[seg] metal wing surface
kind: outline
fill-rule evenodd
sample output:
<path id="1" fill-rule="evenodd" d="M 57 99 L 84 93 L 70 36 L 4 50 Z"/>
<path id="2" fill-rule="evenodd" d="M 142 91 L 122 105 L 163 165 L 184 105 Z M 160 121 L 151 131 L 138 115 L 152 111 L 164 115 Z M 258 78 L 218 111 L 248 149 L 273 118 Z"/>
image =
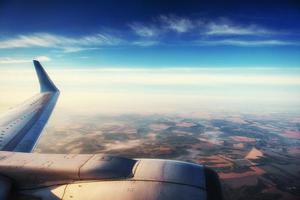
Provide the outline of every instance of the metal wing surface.
<path id="1" fill-rule="evenodd" d="M 53 83 L 49 77 L 46 72 L 38 61 L 34 60 L 34 64 L 37 75 L 40 85 L 40 93 L 34 96 L 23 103 L 11 109 L 6 113 L 0 116 L 0 151 L 28 152 L 31 152 L 34 148 L 37 141 L 44 127 L 48 120 L 57 101 L 59 95 L 59 91 Z"/>

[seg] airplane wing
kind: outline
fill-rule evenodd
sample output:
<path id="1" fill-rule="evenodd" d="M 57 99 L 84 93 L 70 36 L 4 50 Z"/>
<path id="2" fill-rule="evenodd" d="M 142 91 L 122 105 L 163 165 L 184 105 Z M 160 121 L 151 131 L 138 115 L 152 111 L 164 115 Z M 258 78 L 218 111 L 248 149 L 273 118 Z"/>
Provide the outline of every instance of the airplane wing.
<path id="1" fill-rule="evenodd" d="M 53 83 L 39 62 L 40 61 L 33 60 L 34 64 L 37 75 L 39 80 L 40 86 L 40 93 L 14 108 L 11 109 L 6 113 L 0 117 L 0 151 L 28 152 L 31 152 L 34 148 L 37 141 L 44 127 L 47 122 L 56 103 L 59 95 L 59 91 Z"/>

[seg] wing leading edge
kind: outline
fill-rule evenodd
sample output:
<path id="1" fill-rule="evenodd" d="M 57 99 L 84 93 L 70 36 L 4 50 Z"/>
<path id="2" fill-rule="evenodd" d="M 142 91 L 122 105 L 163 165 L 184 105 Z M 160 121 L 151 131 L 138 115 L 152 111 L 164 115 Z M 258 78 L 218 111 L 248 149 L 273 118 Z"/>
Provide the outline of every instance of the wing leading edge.
<path id="1" fill-rule="evenodd" d="M 59 96 L 59 91 L 51 80 L 46 72 L 38 61 L 36 60 L 33 61 L 40 85 L 40 93 L 34 96 L 28 100 L 16 107 L 11 109 L 6 113 L 0 117 L 0 150 L 4 151 L 25 152 L 30 152 L 33 150 L 38 139 L 54 108 L 56 103 Z"/>

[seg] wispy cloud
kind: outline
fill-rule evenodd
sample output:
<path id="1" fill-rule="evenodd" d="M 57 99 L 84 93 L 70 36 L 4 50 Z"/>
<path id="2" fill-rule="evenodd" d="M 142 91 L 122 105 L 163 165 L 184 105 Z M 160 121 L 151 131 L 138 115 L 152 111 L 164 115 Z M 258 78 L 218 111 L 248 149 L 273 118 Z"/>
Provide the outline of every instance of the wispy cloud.
<path id="1" fill-rule="evenodd" d="M 137 41 L 133 44 L 141 46 L 151 46 L 161 44 L 166 44 L 179 45 L 183 44 L 188 45 L 193 45 L 195 44 L 205 46 L 233 46 L 248 47 L 271 46 L 299 46 L 300 44 L 298 41 L 291 41 L 283 39 L 282 35 L 286 35 L 288 32 L 283 32 L 275 30 L 272 30 L 257 24 L 241 24 L 233 21 L 227 18 L 210 19 L 182 17 L 170 14 L 172 15 L 161 15 L 150 23 L 151 25 L 147 25 L 135 24 L 135 26 L 131 26 L 139 36 L 144 37 L 145 42 Z M 154 42 L 148 42 L 148 37 L 157 36 L 157 35 L 161 36 Z M 180 37 L 172 38 L 173 33 L 180 33 Z"/>
<path id="2" fill-rule="evenodd" d="M 129 27 L 138 35 L 144 37 L 153 37 L 159 35 L 160 31 L 155 27 L 152 25 L 146 26 L 140 23 L 133 23 L 129 24 Z"/>
<path id="3" fill-rule="evenodd" d="M 153 40 L 138 40 L 140 41 L 136 41 L 132 42 L 132 45 L 137 46 L 145 47 L 154 46 L 159 44 L 159 41 Z"/>
<path id="4" fill-rule="evenodd" d="M 255 35 L 272 34 L 275 32 L 263 28 L 256 25 L 243 26 L 234 24 L 232 23 L 221 23 L 211 22 L 205 25 L 205 26 L 207 29 L 207 31 L 205 31 L 205 34 L 210 35 Z"/>
<path id="5" fill-rule="evenodd" d="M 220 45 L 239 46 L 247 46 L 249 47 L 254 46 L 252 47 L 259 46 L 281 46 L 300 45 L 299 43 L 292 42 L 288 41 L 276 40 L 242 40 L 230 39 L 226 39 L 224 40 L 199 40 L 195 42 L 195 44 L 205 46 L 215 46 Z"/>
<path id="6" fill-rule="evenodd" d="M 25 63 L 29 63 L 33 61 L 31 60 L 35 59 L 40 61 L 44 61 L 44 62 L 52 60 L 48 57 L 46 56 L 38 56 L 36 57 L 32 59 L 31 58 L 29 59 L 30 58 L 23 59 L 17 58 L 3 57 L 1 58 L 0 56 L 0 64 L 14 64 Z"/>
<path id="7" fill-rule="evenodd" d="M 58 50 L 64 53 L 69 53 L 76 52 L 99 49 L 104 47 L 121 46 L 133 46 L 148 47 L 156 45 L 179 45 L 183 44 L 188 45 L 194 45 L 196 40 L 197 45 L 214 45 L 251 46 L 268 46 L 299 45 L 299 42 L 295 42 L 284 40 L 280 32 L 268 29 L 256 24 L 239 24 L 230 20 L 225 18 L 212 20 L 197 18 L 182 17 L 170 14 L 171 15 L 161 15 L 155 18 L 151 21 L 147 23 L 136 22 L 128 24 L 126 31 L 131 31 L 124 34 L 114 34 L 118 31 L 108 34 L 106 30 L 105 33 L 100 33 L 77 37 L 71 36 L 65 36 L 48 33 L 35 33 L 0 39 L 0 49 L 17 48 L 47 48 L 53 50 Z M 205 41 L 200 39 L 205 37 Z M 251 38 L 253 40 L 246 40 Z"/>
<path id="8" fill-rule="evenodd" d="M 89 47 L 85 46 L 83 47 L 75 46 L 71 47 L 73 46 L 69 46 L 67 47 L 63 47 L 61 48 L 64 53 L 71 53 L 83 51 L 92 50 L 99 49 L 99 47 Z"/>
<path id="9" fill-rule="evenodd" d="M 180 33 L 184 33 L 189 31 L 194 28 L 194 24 L 193 23 L 190 19 L 182 17 L 174 16 L 175 15 L 171 15 L 165 16 L 167 15 L 161 15 L 159 18 L 160 20 L 167 29 Z"/>
<path id="10" fill-rule="evenodd" d="M 14 38 L 11 38 L 0 40 L 0 49 L 14 48 L 37 47 L 44 47 L 60 49 L 66 52 L 74 52 L 86 50 L 103 46 L 112 46 L 120 44 L 122 41 L 121 39 L 111 36 L 103 34 L 97 34 L 75 38 L 73 37 L 68 37 L 57 35 L 46 33 L 36 33 L 34 34 L 24 35 L 20 35 Z"/>
<path id="11" fill-rule="evenodd" d="M 193 22 L 190 19 L 176 16 L 174 15 L 160 15 L 156 20 L 149 24 L 145 24 L 136 22 L 135 23 L 131 23 L 128 25 L 133 31 L 133 32 L 139 36 L 144 37 L 155 37 L 169 32 L 184 33 L 188 32 L 189 31 L 194 28 Z"/>
<path id="12" fill-rule="evenodd" d="M 272 35 L 277 34 L 277 32 L 255 24 L 239 24 L 226 18 L 221 18 L 213 20 L 210 20 L 202 18 L 194 18 L 182 17 L 174 15 L 160 15 L 157 19 L 153 21 L 148 24 L 136 23 L 129 24 L 129 27 L 138 35 L 142 37 L 150 37 L 167 34 L 171 32 L 182 33 L 194 33 L 211 36 L 247 35 L 257 36 L 268 35 Z"/>

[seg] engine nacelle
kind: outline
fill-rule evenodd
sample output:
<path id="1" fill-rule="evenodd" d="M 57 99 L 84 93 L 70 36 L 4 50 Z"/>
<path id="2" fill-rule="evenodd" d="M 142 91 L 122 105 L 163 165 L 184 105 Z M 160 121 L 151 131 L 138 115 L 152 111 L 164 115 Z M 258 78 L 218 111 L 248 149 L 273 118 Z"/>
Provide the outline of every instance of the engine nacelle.
<path id="1" fill-rule="evenodd" d="M 202 165 L 178 161 L 154 159 L 131 159 L 101 154 L 85 154 L 81 155 L 71 154 L 46 154 L 24 153 L 0 152 L 0 173 L 3 177 L 0 181 L 0 199 L 6 199 L 10 192 L 12 182 L 13 187 L 13 193 L 23 199 L 30 199 L 57 200 L 61 199 L 68 200 L 81 200 L 83 199 L 98 200 L 100 196 L 102 200 L 117 200 L 121 199 L 136 200 L 144 199 L 151 200 L 222 200 L 222 194 L 217 174 L 211 170 Z"/>

